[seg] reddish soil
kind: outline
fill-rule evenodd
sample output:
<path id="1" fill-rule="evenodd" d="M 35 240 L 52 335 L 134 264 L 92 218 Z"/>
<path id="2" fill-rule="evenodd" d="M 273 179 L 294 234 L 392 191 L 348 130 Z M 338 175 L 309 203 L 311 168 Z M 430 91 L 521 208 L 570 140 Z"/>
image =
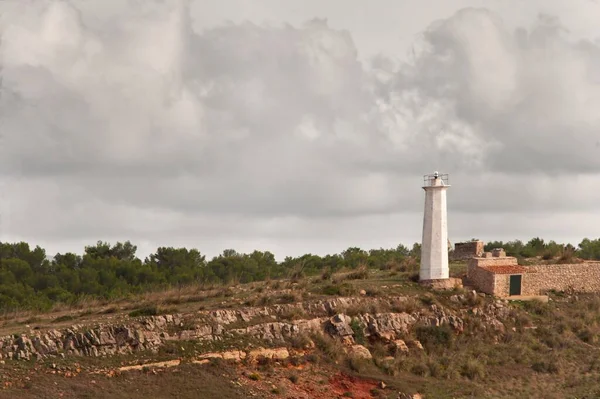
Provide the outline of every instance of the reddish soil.
<path id="1" fill-rule="evenodd" d="M 333 393 L 340 396 L 347 392 L 352 393 L 352 397 L 356 399 L 370 399 L 374 397 L 371 393 L 374 388 L 377 388 L 378 384 L 376 381 L 349 376 L 343 373 L 339 373 L 330 378 L 329 382 Z"/>

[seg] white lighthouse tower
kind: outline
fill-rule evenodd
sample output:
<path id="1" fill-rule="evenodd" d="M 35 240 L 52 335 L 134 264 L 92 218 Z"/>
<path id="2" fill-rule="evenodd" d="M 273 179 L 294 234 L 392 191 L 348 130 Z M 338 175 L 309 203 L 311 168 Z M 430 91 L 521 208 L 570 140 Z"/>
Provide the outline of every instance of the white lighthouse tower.
<path id="1" fill-rule="evenodd" d="M 436 280 L 449 278 L 448 253 L 447 212 L 446 190 L 450 187 L 447 174 L 441 175 L 435 171 L 433 175 L 424 175 L 425 205 L 424 210 L 420 272 L 419 277 L 420 281 Z"/>

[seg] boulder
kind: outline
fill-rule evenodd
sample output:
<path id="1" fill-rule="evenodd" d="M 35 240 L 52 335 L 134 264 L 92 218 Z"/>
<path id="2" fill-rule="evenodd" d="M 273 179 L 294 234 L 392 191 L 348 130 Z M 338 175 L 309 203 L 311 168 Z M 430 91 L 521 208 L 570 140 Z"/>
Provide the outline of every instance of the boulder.
<path id="1" fill-rule="evenodd" d="M 395 352 L 399 352 L 408 353 L 409 351 L 409 349 L 407 345 L 404 340 L 401 340 L 400 339 L 393 341 L 392 346 L 392 347 Z"/>
<path id="2" fill-rule="evenodd" d="M 353 345 L 347 349 L 347 352 L 350 357 L 353 357 L 359 359 L 372 359 L 372 355 L 368 349 L 362 345 Z"/>

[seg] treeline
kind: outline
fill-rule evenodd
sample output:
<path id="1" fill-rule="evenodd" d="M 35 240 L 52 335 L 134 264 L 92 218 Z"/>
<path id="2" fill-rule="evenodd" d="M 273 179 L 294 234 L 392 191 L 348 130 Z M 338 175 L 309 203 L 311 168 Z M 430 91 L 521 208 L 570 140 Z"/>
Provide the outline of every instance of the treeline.
<path id="1" fill-rule="evenodd" d="M 229 249 L 209 260 L 196 249 L 161 247 L 143 260 L 136 256 L 137 247 L 128 241 L 111 244 L 100 241 L 94 245 L 85 247 L 83 254 L 59 253 L 49 260 L 44 249 L 38 246 L 31 248 L 26 242 L 12 243 L 0 243 L 0 310 L 27 308 L 42 310 L 48 309 L 56 302 L 71 303 L 83 297 L 114 299 L 155 289 L 183 286 L 191 284 L 216 284 L 243 283 L 337 271 L 343 269 L 354 269 L 362 265 L 372 268 L 416 272 L 420 257 L 420 244 L 414 244 L 411 249 L 400 244 L 396 248 L 364 250 L 353 246 L 338 254 L 323 256 L 308 254 L 297 257 L 287 257 L 279 263 L 272 252 L 254 251 L 248 254 Z M 561 256 L 567 253 L 586 259 L 600 259 L 600 240 L 583 239 L 578 248 L 535 238 L 526 243 L 518 241 L 487 243 L 486 250 L 498 247 L 504 247 L 510 255 L 524 257 L 540 256 L 545 257 Z"/>
<path id="2" fill-rule="evenodd" d="M 586 238 L 579 244 L 577 248 L 570 244 L 562 244 L 551 241 L 547 242 L 537 236 L 525 243 L 519 240 L 505 242 L 497 241 L 486 243 L 484 250 L 490 251 L 494 248 L 505 248 L 507 255 L 524 258 L 540 257 L 546 260 L 555 258 L 570 259 L 576 257 L 588 260 L 600 260 L 600 239 L 592 240 Z"/>
<path id="3" fill-rule="evenodd" d="M 49 260 L 44 249 L 38 246 L 32 249 L 27 243 L 0 243 L 0 310 L 23 308 L 46 310 L 56 302 L 71 303 L 84 296 L 108 299 L 120 298 L 155 289 L 183 286 L 191 284 L 213 284 L 244 283 L 319 273 L 328 270 L 332 272 L 342 269 L 352 269 L 362 265 L 374 268 L 392 267 L 409 257 L 414 261 L 419 255 L 419 245 L 415 244 L 411 250 L 401 245 L 392 249 L 379 249 L 368 251 L 352 247 L 339 254 L 323 256 L 308 254 L 298 257 L 287 257 L 281 262 L 277 262 L 273 253 L 258 251 L 246 254 L 229 249 L 208 261 L 197 249 L 161 247 L 154 253 L 142 260 L 136 256 L 137 247 L 130 242 L 111 244 L 100 241 L 95 245 L 86 247 L 82 256 L 73 253 L 57 254 Z"/>

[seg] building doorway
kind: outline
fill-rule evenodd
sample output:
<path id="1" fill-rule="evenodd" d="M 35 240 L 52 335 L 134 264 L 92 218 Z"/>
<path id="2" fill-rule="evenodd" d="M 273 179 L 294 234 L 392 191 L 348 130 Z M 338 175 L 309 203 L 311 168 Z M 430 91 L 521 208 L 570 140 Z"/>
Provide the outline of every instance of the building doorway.
<path id="1" fill-rule="evenodd" d="M 522 283 L 522 275 L 510 275 L 509 284 L 509 295 L 512 296 L 517 295 L 521 295 Z"/>

